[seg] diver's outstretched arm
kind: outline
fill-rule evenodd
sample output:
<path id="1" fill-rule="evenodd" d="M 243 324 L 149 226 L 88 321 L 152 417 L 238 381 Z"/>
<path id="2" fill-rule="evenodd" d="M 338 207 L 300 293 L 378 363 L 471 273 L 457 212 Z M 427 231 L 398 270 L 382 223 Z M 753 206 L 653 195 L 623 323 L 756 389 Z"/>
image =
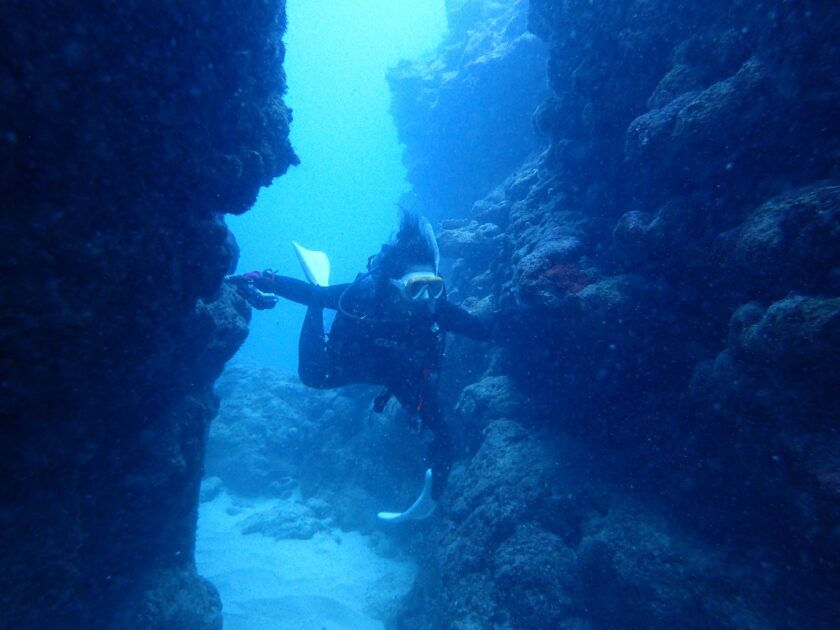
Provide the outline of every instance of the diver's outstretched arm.
<path id="1" fill-rule="evenodd" d="M 443 301 L 438 305 L 437 319 L 441 327 L 446 331 L 464 335 L 477 340 L 489 340 L 493 336 L 494 320 L 477 316 L 457 305 L 447 301 Z"/>
<path id="2" fill-rule="evenodd" d="M 489 314 L 477 317 L 458 305 L 445 301 L 438 307 L 438 322 L 444 330 L 484 341 L 508 342 L 522 327 L 522 319 L 526 311 L 517 305 L 495 310 Z"/>
<path id="3" fill-rule="evenodd" d="M 256 308 L 266 308 L 258 305 L 266 295 L 275 295 L 308 306 L 337 310 L 340 296 L 349 285 L 345 284 L 323 287 L 289 277 L 279 275 L 272 271 L 268 270 L 263 272 L 254 271 L 237 276 L 230 276 L 226 279 L 237 287 L 238 291 Z"/>

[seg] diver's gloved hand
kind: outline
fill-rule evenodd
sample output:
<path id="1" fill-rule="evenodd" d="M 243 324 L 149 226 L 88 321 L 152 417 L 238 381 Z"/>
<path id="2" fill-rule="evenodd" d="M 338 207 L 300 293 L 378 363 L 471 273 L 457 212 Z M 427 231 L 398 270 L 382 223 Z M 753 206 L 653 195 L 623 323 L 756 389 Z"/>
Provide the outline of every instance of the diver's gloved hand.
<path id="1" fill-rule="evenodd" d="M 270 278 L 264 273 L 254 271 L 245 274 L 228 276 L 225 279 L 233 285 L 241 296 L 253 307 L 259 310 L 268 310 L 274 308 L 278 301 L 278 297 L 267 292 L 264 290 L 270 287 Z"/>
<path id="2" fill-rule="evenodd" d="M 245 286 L 254 286 L 264 292 L 270 292 L 273 276 L 273 272 L 266 272 L 252 271 L 239 275 L 230 275 L 225 277 L 225 280 L 229 282 L 238 288 Z"/>

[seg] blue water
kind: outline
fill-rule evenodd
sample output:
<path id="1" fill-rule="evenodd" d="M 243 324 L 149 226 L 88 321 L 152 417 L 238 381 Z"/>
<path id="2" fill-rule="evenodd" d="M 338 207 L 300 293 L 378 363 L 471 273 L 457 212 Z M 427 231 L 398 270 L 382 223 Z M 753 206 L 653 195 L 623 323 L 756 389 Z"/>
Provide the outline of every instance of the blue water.
<path id="1" fill-rule="evenodd" d="M 256 205 L 242 217 L 229 217 L 227 222 L 236 235 L 241 251 L 238 272 L 274 268 L 287 275 L 303 278 L 290 241 L 329 253 L 333 283 L 351 281 L 397 226 L 397 202 L 409 190 L 402 161 L 402 150 L 389 110 L 390 94 L 384 74 L 401 59 L 417 57 L 436 46 L 447 29 L 443 0 L 400 1 L 398 12 L 391 3 L 380 0 L 331 0 L 328 12 L 318 1 L 290 0 L 287 5 L 289 27 L 284 39 L 288 51 L 284 63 L 289 89 L 285 101 L 294 109 L 291 140 L 302 162 L 261 192 Z M 258 313 L 251 323 L 249 337 L 236 359 L 274 366 L 292 374 L 297 371 L 297 338 L 305 307 L 283 301 L 271 312 Z"/>

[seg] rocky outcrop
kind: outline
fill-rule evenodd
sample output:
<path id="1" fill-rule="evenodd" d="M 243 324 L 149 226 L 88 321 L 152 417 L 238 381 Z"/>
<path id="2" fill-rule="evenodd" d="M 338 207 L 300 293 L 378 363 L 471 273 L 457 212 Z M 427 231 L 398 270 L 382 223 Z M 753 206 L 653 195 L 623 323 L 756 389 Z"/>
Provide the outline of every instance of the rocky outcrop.
<path id="1" fill-rule="evenodd" d="M 415 198 L 424 213 L 439 218 L 464 216 L 474 201 L 488 192 L 530 153 L 540 148 L 530 120 L 532 111 L 546 97 L 545 64 L 545 47 L 527 28 L 527 1 L 521 0 L 508 4 L 481 0 L 451 0 L 446 3 L 449 29 L 446 39 L 428 58 L 412 62 L 404 61 L 389 72 L 388 78 L 392 93 L 391 111 L 397 123 L 400 140 L 406 144 L 404 161 Z"/>
<path id="2" fill-rule="evenodd" d="M 700 548 L 696 541 L 645 505 L 617 495 L 611 488 L 593 482 L 593 477 L 603 477 L 604 463 L 587 457 L 588 448 L 567 436 L 552 435 L 537 427 L 527 427 L 515 421 L 501 420 L 488 424 L 481 447 L 453 484 L 445 520 L 429 544 L 436 561 L 436 572 L 418 585 L 425 590 L 421 608 L 404 611 L 400 627 L 512 627 L 516 628 L 645 627 L 691 626 L 691 619 L 710 618 L 757 626 L 761 620 L 747 604 L 727 598 L 722 592 L 735 591 L 754 602 L 759 587 L 737 584 L 740 572 L 720 573 L 721 553 Z"/>
<path id="3" fill-rule="evenodd" d="M 840 11 L 828 4 L 643 2 L 590 3 L 531 0 L 529 25 L 549 45 L 548 78 L 552 93 L 533 118 L 548 143 L 543 154 L 517 167 L 493 192 L 474 204 L 470 218 L 441 226 L 441 250 L 456 258 L 449 276 L 453 296 L 477 307 L 493 300 L 513 322 L 505 358 L 489 354 L 484 374 L 463 391 L 456 409 L 470 410 L 474 452 L 447 498 L 447 514 L 435 535 L 429 561 L 403 614 L 407 626 L 593 627 L 832 626 L 840 617 L 832 594 L 838 587 L 837 521 L 840 448 L 835 438 L 840 374 L 835 360 L 840 324 L 838 268 L 838 95 L 832 53 Z M 583 478 L 561 473 L 559 467 L 566 457 L 588 472 Z M 491 392 L 501 377 L 514 393 L 499 397 L 498 407 Z M 510 400 L 528 400 L 528 410 L 512 414 Z"/>
<path id="4" fill-rule="evenodd" d="M 283 3 L 172 3 L 131 1 L 111 4 L 6 3 L 2 9 L 0 179 L 5 209 L 0 219 L 4 236 L 2 302 L 2 499 L 0 514 L 4 527 L 0 596 L 4 627 L 208 628 L 221 626 L 220 604 L 215 590 L 196 575 L 193 562 L 195 522 L 206 430 L 218 404 L 211 385 L 247 333 L 248 308 L 232 291 L 218 287 L 233 255 L 221 214 L 245 212 L 263 186 L 297 160 L 287 140 L 290 112 L 283 104 Z"/>

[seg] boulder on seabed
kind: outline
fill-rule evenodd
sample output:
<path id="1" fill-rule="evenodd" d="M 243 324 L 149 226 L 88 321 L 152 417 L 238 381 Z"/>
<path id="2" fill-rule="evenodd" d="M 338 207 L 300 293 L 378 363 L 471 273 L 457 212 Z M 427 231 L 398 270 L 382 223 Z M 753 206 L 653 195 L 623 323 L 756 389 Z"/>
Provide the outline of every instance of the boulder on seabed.
<path id="1" fill-rule="evenodd" d="M 224 488 L 222 480 L 218 477 L 212 476 L 214 477 L 209 477 L 202 480 L 200 490 L 200 503 L 210 502 L 220 495 Z"/>
<path id="2" fill-rule="evenodd" d="M 319 532 L 328 530 L 330 526 L 328 519 L 318 517 L 308 505 L 292 500 L 286 500 L 273 505 L 268 509 L 257 513 L 247 518 L 239 525 L 243 534 L 250 534 L 259 533 L 278 540 L 291 539 L 309 539 Z"/>

